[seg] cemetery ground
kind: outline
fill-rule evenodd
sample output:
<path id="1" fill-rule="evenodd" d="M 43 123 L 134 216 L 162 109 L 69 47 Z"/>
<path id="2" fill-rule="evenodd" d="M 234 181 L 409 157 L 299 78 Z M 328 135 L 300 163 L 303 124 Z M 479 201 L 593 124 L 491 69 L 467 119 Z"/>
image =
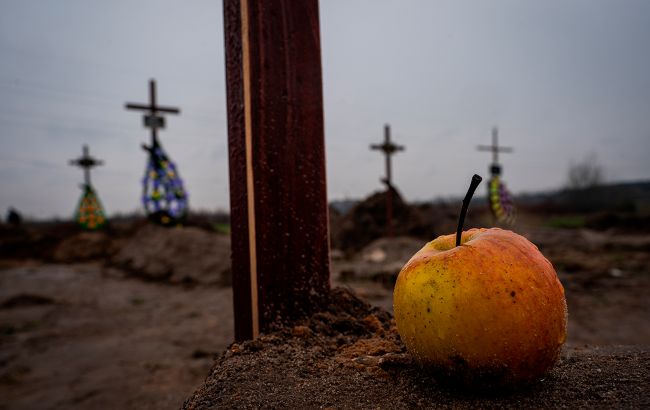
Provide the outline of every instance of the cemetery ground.
<path id="1" fill-rule="evenodd" d="M 569 307 L 569 336 L 560 364 L 538 385 L 513 391 L 468 394 L 452 386 L 441 386 L 411 362 L 393 327 L 390 316 L 393 279 L 404 262 L 425 243 L 426 234 L 375 239 L 363 238 L 361 248 L 335 246 L 344 242 L 333 229 L 332 284 L 341 288 L 331 294 L 332 304 L 302 322 L 285 326 L 253 343 L 233 344 L 232 294 L 229 279 L 229 238 L 209 224 L 170 229 L 155 227 L 140 221 L 120 221 L 103 233 L 82 233 L 70 224 L 29 224 L 20 228 L 0 227 L 0 409 L 96 408 L 157 409 L 187 407 L 267 407 L 396 408 L 420 406 L 589 406 L 648 407 L 650 369 L 650 231 L 647 224 L 593 225 L 574 222 L 579 215 L 544 218 L 521 214 L 515 230 L 531 239 L 553 263 L 565 288 Z M 439 209 L 435 235 L 453 231 L 453 216 Z M 485 216 L 476 210 L 468 225 L 485 225 Z"/>

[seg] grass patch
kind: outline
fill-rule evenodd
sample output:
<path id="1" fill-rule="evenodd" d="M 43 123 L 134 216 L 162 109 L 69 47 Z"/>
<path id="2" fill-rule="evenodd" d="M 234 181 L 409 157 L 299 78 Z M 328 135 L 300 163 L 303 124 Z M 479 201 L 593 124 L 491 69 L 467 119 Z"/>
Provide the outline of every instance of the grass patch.
<path id="1" fill-rule="evenodd" d="M 214 228 L 217 233 L 229 235 L 231 231 L 231 228 L 229 223 L 214 223 Z"/>
<path id="2" fill-rule="evenodd" d="M 551 218 L 545 222 L 545 226 L 553 228 L 562 228 L 575 229 L 582 228 L 586 226 L 586 217 L 579 215 L 569 215 L 565 216 L 559 216 Z"/>

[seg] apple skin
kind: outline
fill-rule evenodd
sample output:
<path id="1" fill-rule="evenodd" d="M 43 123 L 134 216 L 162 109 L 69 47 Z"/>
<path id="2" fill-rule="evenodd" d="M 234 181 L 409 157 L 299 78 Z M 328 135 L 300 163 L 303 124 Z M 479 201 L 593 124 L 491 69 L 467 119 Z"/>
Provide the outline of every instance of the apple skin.
<path id="1" fill-rule="evenodd" d="M 528 383 L 539 379 L 550 370 L 557 361 L 567 333 L 567 307 L 563 288 L 552 265 L 530 241 L 515 233 L 497 228 L 485 229 L 472 229 L 462 233 L 460 246 L 455 247 L 455 234 L 441 236 L 427 244 L 411 258 L 399 274 L 394 291 L 394 314 L 398 331 L 408 350 L 417 361 L 444 379 L 479 386 L 508 386 Z"/>

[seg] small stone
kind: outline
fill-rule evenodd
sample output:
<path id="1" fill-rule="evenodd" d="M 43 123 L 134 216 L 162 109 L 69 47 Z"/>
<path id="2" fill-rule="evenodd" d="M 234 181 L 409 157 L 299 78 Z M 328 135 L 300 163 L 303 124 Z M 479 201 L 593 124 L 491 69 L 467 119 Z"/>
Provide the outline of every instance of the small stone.
<path id="1" fill-rule="evenodd" d="M 233 343 L 230 347 L 229 351 L 234 355 L 237 355 L 241 353 L 241 349 L 240 347 L 237 343 Z"/>
<path id="2" fill-rule="evenodd" d="M 381 263 L 385 261 L 387 257 L 387 256 L 386 252 L 382 249 L 380 248 L 376 248 L 365 252 L 362 256 L 363 260 L 368 262 L 375 263 Z"/>
<path id="3" fill-rule="evenodd" d="M 356 363 L 359 364 L 366 366 L 378 366 L 379 364 L 380 358 L 373 356 L 363 355 L 365 356 L 360 356 L 352 360 Z"/>
<path id="4" fill-rule="evenodd" d="M 402 367 L 410 365 L 412 363 L 412 359 L 410 355 L 403 353 L 385 353 L 379 360 L 378 365 L 383 369 Z"/>

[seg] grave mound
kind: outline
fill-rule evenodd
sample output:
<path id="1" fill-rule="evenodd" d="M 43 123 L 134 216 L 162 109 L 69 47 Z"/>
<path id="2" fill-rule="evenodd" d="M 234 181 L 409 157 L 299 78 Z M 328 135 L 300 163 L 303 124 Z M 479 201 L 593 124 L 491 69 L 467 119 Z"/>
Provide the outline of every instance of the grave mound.
<path id="1" fill-rule="evenodd" d="M 77 262 L 81 262 L 105 258 L 113 251 L 113 243 L 107 233 L 101 232 L 81 232 L 65 238 L 59 243 L 54 252 L 53 257 L 54 261 L 62 263 L 68 263 L 72 261 Z"/>
<path id="2" fill-rule="evenodd" d="M 120 246 L 118 251 L 111 257 L 110 264 L 123 269 L 133 275 L 152 280 L 163 280 L 172 283 L 185 283 L 216 284 L 225 285 L 230 283 L 230 240 L 229 236 L 212 233 L 195 227 L 167 228 L 154 225 L 146 225 L 124 241 Z"/>
<path id="3" fill-rule="evenodd" d="M 373 241 L 387 234 L 386 223 L 386 203 L 387 191 L 374 193 L 354 206 L 342 215 L 337 212 L 331 212 L 331 218 L 330 225 L 333 248 L 340 249 L 348 253 L 357 252 Z M 394 236 L 410 236 L 430 240 L 441 234 L 454 231 L 458 215 L 458 206 L 444 203 L 434 204 L 410 204 L 404 201 L 398 191 L 392 188 L 393 218 L 392 229 Z M 468 219 L 468 226 L 472 226 L 472 221 Z"/>
<path id="4" fill-rule="evenodd" d="M 452 407 L 456 408 L 493 407 L 519 408 L 524 407 L 647 407 L 650 403 L 648 397 L 650 354 L 648 349 L 638 347 L 566 348 L 561 361 L 547 377 L 535 385 L 508 391 L 469 391 L 439 381 L 412 362 L 397 334 L 390 314 L 380 309 L 370 307 L 348 291 L 338 288 L 331 292 L 328 303 L 310 317 L 294 323 L 277 326 L 275 330 L 252 341 L 232 345 L 216 360 L 206 381 L 184 404 L 183 409 L 230 408 L 391 408 Z"/>

